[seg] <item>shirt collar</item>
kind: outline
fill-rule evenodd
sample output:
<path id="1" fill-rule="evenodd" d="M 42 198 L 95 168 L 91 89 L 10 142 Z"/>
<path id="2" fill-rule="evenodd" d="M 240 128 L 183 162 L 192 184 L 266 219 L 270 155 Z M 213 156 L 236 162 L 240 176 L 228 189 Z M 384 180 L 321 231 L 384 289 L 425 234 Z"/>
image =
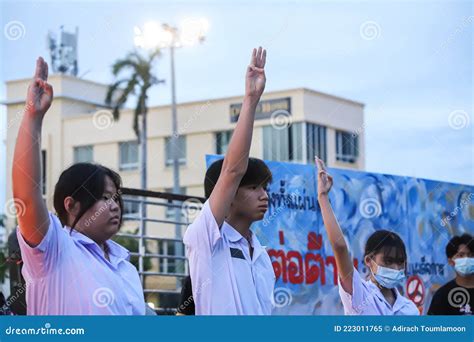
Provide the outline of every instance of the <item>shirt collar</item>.
<path id="1" fill-rule="evenodd" d="M 106 241 L 109 250 L 109 254 L 121 260 L 130 260 L 130 252 L 125 248 L 111 239 Z M 100 248 L 97 243 L 85 235 L 75 229 L 71 229 L 70 227 L 66 227 L 67 231 L 74 240 L 84 245 L 95 245 Z"/>
<path id="2" fill-rule="evenodd" d="M 222 229 L 223 235 L 225 235 L 228 240 L 232 242 L 236 242 L 240 240 L 245 238 L 234 228 L 228 223 L 225 220 Z"/>
<path id="3" fill-rule="evenodd" d="M 403 300 L 406 298 L 401 295 L 396 287 L 394 289 L 396 297 L 394 304 L 391 307 L 390 305 L 385 298 L 380 289 L 377 285 L 373 283 L 373 281 L 369 278 L 368 282 L 375 295 L 381 300 L 386 303 L 386 304 L 391 310 L 393 312 L 399 311 L 405 304 L 407 304 L 406 300 Z"/>
<path id="4" fill-rule="evenodd" d="M 233 242 L 237 242 L 243 239 L 247 241 L 239 232 L 228 223 L 225 220 L 224 223 L 221 229 L 223 234 L 229 241 Z M 253 257 L 252 261 L 255 261 L 262 253 L 265 249 L 260 243 L 258 239 L 255 234 L 251 231 L 250 230 L 253 250 Z"/>
<path id="5" fill-rule="evenodd" d="M 396 300 L 393 306 L 393 312 L 399 311 L 400 310 L 406 305 L 410 302 L 410 300 L 400 294 L 397 288 L 395 288 L 396 296 Z"/>

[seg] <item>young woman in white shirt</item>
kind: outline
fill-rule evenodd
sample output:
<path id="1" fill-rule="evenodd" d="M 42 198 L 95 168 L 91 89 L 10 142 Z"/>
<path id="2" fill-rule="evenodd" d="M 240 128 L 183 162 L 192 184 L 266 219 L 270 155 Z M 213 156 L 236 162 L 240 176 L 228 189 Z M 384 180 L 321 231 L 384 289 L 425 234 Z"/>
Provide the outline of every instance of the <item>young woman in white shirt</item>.
<path id="1" fill-rule="evenodd" d="M 404 243 L 396 233 L 386 230 L 379 230 L 373 233 L 367 240 L 363 260 L 370 272 L 368 280 L 363 279 L 359 273 L 354 267 L 350 253 L 343 234 L 331 206 L 329 199 L 329 192 L 333 184 L 333 179 L 327 172 L 324 162 L 316 157 L 318 186 L 318 201 L 320 206 L 325 228 L 333 250 L 337 265 L 339 280 L 339 292 L 346 315 L 419 315 L 419 311 L 413 302 L 401 295 L 396 288 L 405 280 L 407 261 L 407 255 Z"/>

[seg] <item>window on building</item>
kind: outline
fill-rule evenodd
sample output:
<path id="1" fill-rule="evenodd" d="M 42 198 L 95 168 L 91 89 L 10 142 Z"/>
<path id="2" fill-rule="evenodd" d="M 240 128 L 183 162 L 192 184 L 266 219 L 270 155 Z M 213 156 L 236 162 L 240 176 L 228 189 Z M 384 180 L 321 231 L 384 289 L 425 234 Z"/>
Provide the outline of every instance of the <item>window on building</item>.
<path id="1" fill-rule="evenodd" d="M 129 142 L 121 142 L 119 145 L 120 154 L 119 159 L 119 170 L 133 170 L 138 169 L 139 157 L 139 145 L 137 141 L 133 141 Z"/>
<path id="2" fill-rule="evenodd" d="M 177 140 L 177 146 L 179 165 L 185 165 L 186 163 L 186 140 L 185 136 L 180 135 Z M 165 162 L 166 166 L 172 166 L 173 164 L 173 159 L 172 148 L 171 137 L 167 137 L 165 140 Z"/>
<path id="3" fill-rule="evenodd" d="M 358 154 L 358 139 L 357 135 L 348 132 L 340 131 L 336 131 L 336 160 L 340 161 L 353 163 L 357 160 Z"/>
<path id="4" fill-rule="evenodd" d="M 140 209 L 140 204 L 139 202 L 131 201 L 127 201 L 126 197 L 125 199 L 124 197 L 123 204 L 123 215 L 128 217 L 131 218 L 139 217 Z"/>
<path id="5" fill-rule="evenodd" d="M 92 145 L 89 145 L 85 146 L 78 146 L 74 147 L 74 163 L 87 162 L 93 162 L 93 147 Z"/>
<path id="6" fill-rule="evenodd" d="M 165 217 L 167 220 L 171 220 L 174 221 L 175 219 L 175 207 L 166 207 Z M 186 219 L 183 210 L 180 209 L 182 208 L 177 208 L 180 214 L 180 221 L 184 222 Z M 186 193 L 186 187 L 180 187 L 179 195 L 180 194 L 185 195 Z M 169 193 L 173 193 L 173 189 L 171 188 L 165 188 L 164 192 Z M 179 205 L 181 205 L 181 203 L 177 202 Z"/>
<path id="7" fill-rule="evenodd" d="M 315 124 L 310 123 L 306 123 L 306 131 L 307 153 L 307 160 L 314 163 L 314 158 L 316 155 L 325 162 L 327 162 L 327 155 L 326 132 L 326 127 Z"/>
<path id="8" fill-rule="evenodd" d="M 302 123 L 296 123 L 281 129 L 274 128 L 272 125 L 263 127 L 263 155 L 265 160 L 282 161 L 291 161 L 304 162 L 303 147 L 304 142 L 303 137 Z"/>
<path id="9" fill-rule="evenodd" d="M 221 155 L 226 153 L 232 136 L 232 132 L 230 129 L 229 131 L 217 132 L 215 135 L 216 150 L 216 154 L 220 154 Z"/>
<path id="10" fill-rule="evenodd" d="M 164 273 L 184 273 L 184 263 L 183 259 L 165 258 L 159 258 L 159 272 Z M 181 249 L 181 253 L 178 254 L 178 248 L 177 244 L 180 244 L 181 242 L 166 240 L 158 240 L 158 253 L 164 256 L 183 256 L 184 246 Z"/>

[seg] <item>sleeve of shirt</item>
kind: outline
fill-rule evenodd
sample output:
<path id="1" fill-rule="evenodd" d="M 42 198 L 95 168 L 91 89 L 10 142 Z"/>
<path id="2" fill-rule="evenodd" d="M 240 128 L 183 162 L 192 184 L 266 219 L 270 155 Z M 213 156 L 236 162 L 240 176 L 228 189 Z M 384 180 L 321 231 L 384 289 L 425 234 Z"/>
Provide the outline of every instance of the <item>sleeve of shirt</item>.
<path id="1" fill-rule="evenodd" d="M 364 307 L 368 305 L 368 289 L 364 281 L 361 277 L 357 269 L 354 268 L 352 279 L 352 295 L 345 291 L 341 284 L 340 277 L 338 282 L 339 292 L 340 297 L 343 304 L 345 314 L 350 315 L 358 315 L 363 311 Z"/>
<path id="2" fill-rule="evenodd" d="M 209 201 L 206 201 L 201 211 L 195 220 L 186 230 L 183 241 L 186 247 L 186 255 L 188 260 L 192 286 L 192 292 L 195 305 L 195 312 L 197 315 L 204 314 L 209 314 L 211 311 L 211 296 L 202 294 L 209 292 L 212 287 L 212 256 L 218 242 L 222 240 L 221 232 L 213 215 L 210 206 Z"/>
<path id="3" fill-rule="evenodd" d="M 35 279 L 43 277 L 54 268 L 60 259 L 61 250 L 65 247 L 64 244 L 65 236 L 62 225 L 56 215 L 49 213 L 49 219 L 50 223 L 46 234 L 40 243 L 35 247 L 31 247 L 25 240 L 21 233 L 19 228 L 17 228 L 17 236 L 21 252 L 21 256 L 23 261 L 23 270 L 25 278 Z"/>
<path id="4" fill-rule="evenodd" d="M 183 241 L 187 248 L 193 251 L 199 251 L 199 254 L 207 254 L 211 255 L 214 248 L 221 236 L 220 228 L 219 228 L 211 210 L 209 200 L 204 203 L 202 210 L 191 225 L 189 225 L 185 233 Z"/>

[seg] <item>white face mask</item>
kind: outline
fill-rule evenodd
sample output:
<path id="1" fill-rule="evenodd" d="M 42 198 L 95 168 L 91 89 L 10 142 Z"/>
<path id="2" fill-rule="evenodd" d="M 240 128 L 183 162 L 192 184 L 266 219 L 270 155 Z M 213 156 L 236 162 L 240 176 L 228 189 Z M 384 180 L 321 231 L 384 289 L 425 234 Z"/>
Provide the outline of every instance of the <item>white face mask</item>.
<path id="1" fill-rule="evenodd" d="M 463 276 L 474 274 L 474 258 L 470 257 L 465 257 L 463 258 L 458 258 L 454 259 L 455 264 L 454 269 L 455 267 L 456 272 Z"/>
<path id="2" fill-rule="evenodd" d="M 405 278 L 405 274 L 404 270 L 398 270 L 386 267 L 380 266 L 377 264 L 377 269 L 376 273 L 371 272 L 378 283 L 382 286 L 390 289 L 394 288 L 402 282 Z"/>

